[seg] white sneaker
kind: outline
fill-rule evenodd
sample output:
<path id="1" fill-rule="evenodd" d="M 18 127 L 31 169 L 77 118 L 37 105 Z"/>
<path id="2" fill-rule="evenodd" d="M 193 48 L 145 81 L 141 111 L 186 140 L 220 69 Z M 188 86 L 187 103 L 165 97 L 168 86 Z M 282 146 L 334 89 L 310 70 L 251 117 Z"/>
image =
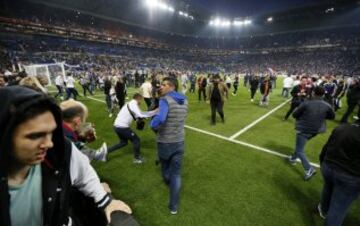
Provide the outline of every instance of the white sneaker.
<path id="1" fill-rule="evenodd" d="M 170 213 L 172 215 L 176 215 L 178 213 L 177 210 L 171 210 Z"/>
<path id="2" fill-rule="evenodd" d="M 304 180 L 307 181 L 316 174 L 316 170 L 313 168 L 311 168 L 305 172 Z"/>
<path id="3" fill-rule="evenodd" d="M 319 203 L 317 207 L 319 214 L 319 215 L 322 219 L 326 219 L 326 216 L 323 212 L 322 207 L 321 209 L 321 204 Z"/>
<path id="4" fill-rule="evenodd" d="M 113 114 L 111 112 L 109 115 L 109 118 L 112 118 Z"/>
<path id="5" fill-rule="evenodd" d="M 254 99 L 251 99 L 251 102 L 254 102 Z"/>
<path id="6" fill-rule="evenodd" d="M 142 158 L 136 159 L 136 157 L 133 161 L 134 164 L 143 164 L 144 162 Z"/>
<path id="7" fill-rule="evenodd" d="M 97 158 L 95 158 L 99 161 L 105 162 L 107 161 L 107 157 L 108 151 L 107 144 L 104 142 L 101 147 L 102 148 L 99 148 L 96 154 Z"/>

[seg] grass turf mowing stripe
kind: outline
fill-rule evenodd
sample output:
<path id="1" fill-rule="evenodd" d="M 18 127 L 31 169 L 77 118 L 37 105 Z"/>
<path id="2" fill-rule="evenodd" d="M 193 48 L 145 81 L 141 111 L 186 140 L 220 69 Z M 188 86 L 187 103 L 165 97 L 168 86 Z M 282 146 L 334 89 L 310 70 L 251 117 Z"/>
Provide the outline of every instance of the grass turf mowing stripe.
<path id="1" fill-rule="evenodd" d="M 224 140 L 238 144 L 255 149 L 259 151 L 265 152 L 270 154 L 284 158 L 287 158 L 288 156 L 275 151 L 274 151 L 261 147 L 255 145 L 240 141 L 231 139 L 227 137 L 217 134 L 213 133 L 203 130 L 193 127 L 186 125 L 185 124 L 185 128 L 201 133 L 216 137 Z M 320 167 L 318 164 L 310 162 L 311 165 L 315 167 L 320 168 Z M 297 161 L 300 162 L 299 158 Z"/>
<path id="2" fill-rule="evenodd" d="M 266 114 L 261 117 L 241 130 L 230 137 L 229 138 L 230 140 L 234 140 L 235 139 L 242 134 L 250 129 L 263 120 L 279 109 L 281 108 L 291 100 L 292 99 L 289 99 L 287 100 L 270 111 Z"/>
<path id="3" fill-rule="evenodd" d="M 242 145 L 248 147 L 264 152 L 274 155 L 284 158 L 287 158 L 288 156 L 275 151 L 274 151 L 261 147 L 255 145 L 240 141 L 236 140 L 217 134 L 213 133 L 203 130 L 193 127 L 186 125 L 185 126 L 185 127 L 191 130 L 205 134 L 212 136 L 231 142 Z M 276 109 L 280 108 L 290 100 L 291 99 L 289 99 L 271 111 L 278 110 Z M 100 102 L 105 103 L 105 101 L 99 100 L 94 98 L 88 97 L 90 99 Z M 318 164 L 314 163 L 311 162 L 310 164 L 315 167 L 319 168 L 320 167 Z M 269 113 L 265 115 L 270 115 Z M 300 160 L 298 160 L 296 161 L 300 162 Z"/>

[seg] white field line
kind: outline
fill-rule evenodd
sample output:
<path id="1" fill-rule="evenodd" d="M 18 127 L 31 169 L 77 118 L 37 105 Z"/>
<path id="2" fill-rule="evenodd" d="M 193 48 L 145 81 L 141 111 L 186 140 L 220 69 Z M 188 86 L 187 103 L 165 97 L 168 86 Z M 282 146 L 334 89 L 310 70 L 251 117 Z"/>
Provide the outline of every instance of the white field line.
<path id="1" fill-rule="evenodd" d="M 185 128 L 201 133 L 221 139 L 234 143 L 242 145 L 253 149 L 267 153 L 273 155 L 284 158 L 286 158 L 289 156 L 275 151 L 274 151 L 261 147 L 255 145 L 240 141 L 232 139 L 229 138 L 221 135 L 210 132 L 200 129 L 186 125 L 185 124 Z M 318 164 L 310 162 L 311 165 L 318 168 L 320 167 Z M 300 162 L 299 158 L 297 161 Z"/>
<path id="2" fill-rule="evenodd" d="M 101 100 L 91 97 L 88 96 L 87 98 L 93 100 L 104 103 L 107 103 L 105 101 Z"/>
<path id="3" fill-rule="evenodd" d="M 256 150 L 261 151 L 266 153 L 284 158 L 287 158 L 288 156 L 284 154 L 274 151 L 261 147 L 244 142 L 232 139 L 229 138 L 218 134 L 213 133 L 200 129 L 186 125 L 185 124 L 185 128 L 201 133 L 221 139 L 234 143 L 242 145 Z M 91 99 L 99 102 L 106 103 L 105 101 L 99 100 L 95 98 L 89 97 L 86 98 Z M 311 165 L 318 168 L 320 167 L 318 164 L 310 162 Z M 299 160 L 296 161 L 300 162 Z"/>
<path id="4" fill-rule="evenodd" d="M 270 111 L 266 114 L 261 117 L 253 122 L 230 137 L 228 138 L 231 140 L 233 140 L 250 129 L 263 120 L 279 109 L 281 108 L 291 100 L 292 99 L 289 99 L 287 100 Z"/>

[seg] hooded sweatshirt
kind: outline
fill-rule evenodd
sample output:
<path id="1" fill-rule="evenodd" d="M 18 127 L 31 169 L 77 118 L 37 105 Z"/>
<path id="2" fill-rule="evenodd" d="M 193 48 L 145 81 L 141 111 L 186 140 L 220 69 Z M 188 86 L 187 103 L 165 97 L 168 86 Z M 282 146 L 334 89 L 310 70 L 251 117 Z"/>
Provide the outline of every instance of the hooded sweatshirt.
<path id="1" fill-rule="evenodd" d="M 69 220 L 70 190 L 72 186 L 78 189 L 83 194 L 93 198 L 100 208 L 105 207 L 111 200 L 103 189 L 97 176 L 86 157 L 72 144 L 67 140 L 65 140 L 61 124 L 62 122 L 60 108 L 48 97 L 31 89 L 19 86 L 12 86 L 10 87 L 0 88 L 0 98 L 2 102 L 2 106 L 0 109 L 0 226 L 11 226 L 11 219 L 9 210 L 10 206 L 10 199 L 8 183 L 8 174 L 11 163 L 14 162 L 12 153 L 12 141 L 14 132 L 17 126 L 27 120 L 23 118 L 26 111 L 38 103 L 45 102 L 55 119 L 57 126 L 53 133 L 52 141 L 54 145 L 48 151 L 45 159 L 41 164 L 43 216 L 43 226 L 49 225 L 54 226 L 67 225 Z"/>
<path id="2" fill-rule="evenodd" d="M 188 103 L 186 97 L 178 92 L 172 91 L 165 95 L 164 97 L 160 98 L 159 107 L 159 112 L 153 119 L 150 124 L 151 128 L 158 131 L 157 142 L 164 143 L 173 143 L 180 142 L 184 141 L 184 130 L 185 120 L 187 113 L 188 107 Z"/>

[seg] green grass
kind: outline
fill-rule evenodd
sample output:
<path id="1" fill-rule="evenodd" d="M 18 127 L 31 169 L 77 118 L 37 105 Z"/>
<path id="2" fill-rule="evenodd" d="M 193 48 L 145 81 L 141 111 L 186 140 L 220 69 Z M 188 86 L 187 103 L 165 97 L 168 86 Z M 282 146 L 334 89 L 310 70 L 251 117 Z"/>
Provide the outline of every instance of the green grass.
<path id="1" fill-rule="evenodd" d="M 177 225 L 181 226 L 204 225 L 218 226 L 237 225 L 272 225 L 276 226 L 289 225 L 322 225 L 322 221 L 317 215 L 314 208 L 318 203 L 322 186 L 322 179 L 320 172 L 308 182 L 303 182 L 303 170 L 300 164 L 294 167 L 289 165 L 281 158 L 220 139 L 186 129 L 186 147 L 182 175 L 183 183 L 179 213 L 175 216 L 170 216 L 167 206 L 169 189 L 162 183 L 159 167 L 154 164 L 156 157 L 155 135 L 148 128 L 143 131 L 136 131 L 141 138 L 141 151 L 146 160 L 144 165 L 134 165 L 132 161 L 133 157 L 131 144 L 124 148 L 109 155 L 109 161 L 105 163 L 93 163 L 102 180 L 108 182 L 113 190 L 114 196 L 125 201 L 132 207 L 135 217 L 141 225 L 150 226 L 160 226 Z M 226 124 L 219 123 L 215 126 L 210 126 L 210 106 L 204 102 L 198 103 L 196 94 L 188 94 L 190 108 L 186 124 L 195 127 L 224 136 L 229 137 L 266 113 L 284 101 L 280 96 L 281 84 L 279 80 L 278 87 L 272 94 L 269 108 L 258 107 L 257 103 L 251 103 L 248 91 L 242 85 L 236 98 L 230 95 L 229 101 L 225 103 Z M 290 106 L 286 105 L 236 139 L 289 155 L 293 151 L 295 139 L 294 119 L 284 122 L 281 119 Z M 103 103 L 88 99 L 80 98 L 89 107 L 90 113 L 89 121 L 95 122 L 97 131 L 98 139 L 92 146 L 97 147 L 104 141 L 111 145 L 119 141 L 112 128 L 114 118 L 109 118 Z M 317 136 L 307 144 L 306 151 L 311 161 L 318 162 L 318 156 L 332 129 L 337 125 L 337 121 L 328 123 L 327 133 Z M 360 219 L 360 204 L 358 200 L 353 205 L 344 223 L 345 226 L 359 225 Z M 338 118 L 343 114 L 343 109 L 337 117 Z M 257 94 L 257 101 L 261 94 Z M 101 96 L 97 99 L 105 100 Z"/>

